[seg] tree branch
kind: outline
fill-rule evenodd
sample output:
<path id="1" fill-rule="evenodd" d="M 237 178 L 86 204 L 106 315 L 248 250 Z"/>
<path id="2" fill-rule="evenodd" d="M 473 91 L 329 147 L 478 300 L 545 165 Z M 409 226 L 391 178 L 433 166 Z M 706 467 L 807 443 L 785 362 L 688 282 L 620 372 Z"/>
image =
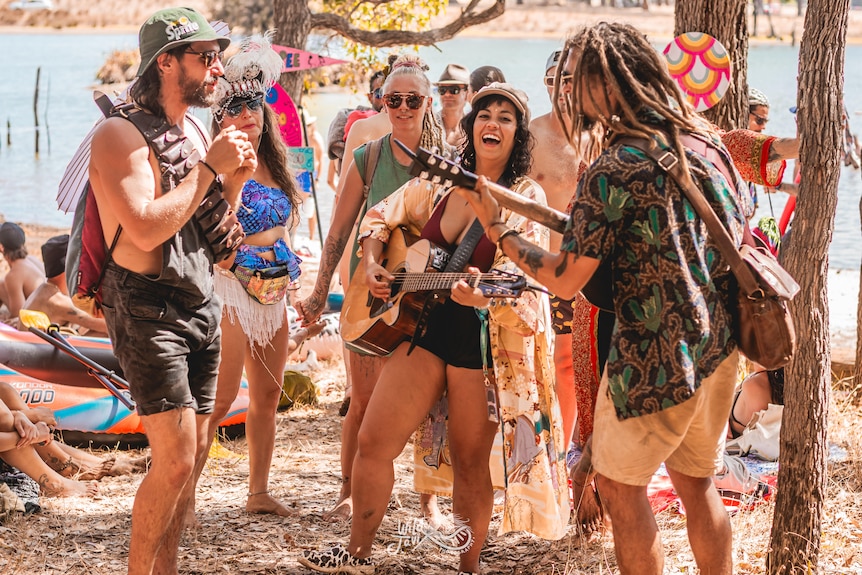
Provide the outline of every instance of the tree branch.
<path id="1" fill-rule="evenodd" d="M 404 45 L 430 45 L 452 38 L 466 28 L 484 23 L 492 20 L 503 14 L 505 10 L 505 0 L 495 0 L 493 5 L 482 11 L 478 11 L 478 5 L 481 0 L 471 0 L 468 6 L 463 9 L 459 17 L 448 24 L 439 28 L 423 31 L 384 30 L 374 31 L 363 30 L 354 26 L 344 17 L 329 13 L 312 13 L 310 23 L 312 29 L 330 29 L 351 41 L 375 47 L 384 47 Z"/>

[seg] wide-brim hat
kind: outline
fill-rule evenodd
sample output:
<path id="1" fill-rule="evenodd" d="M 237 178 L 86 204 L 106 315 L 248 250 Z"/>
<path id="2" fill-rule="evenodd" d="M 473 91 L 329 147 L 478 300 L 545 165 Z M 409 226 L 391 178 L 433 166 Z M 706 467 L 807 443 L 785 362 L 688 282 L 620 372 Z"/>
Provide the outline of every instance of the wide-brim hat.
<path id="1" fill-rule="evenodd" d="M 497 82 L 494 82 L 481 88 L 473 97 L 471 101 L 471 106 L 476 110 L 480 101 L 491 96 L 500 96 L 510 101 L 517 110 L 524 116 L 527 123 L 529 123 L 530 117 L 530 113 L 528 105 L 528 96 L 522 91 L 507 83 Z"/>
<path id="2" fill-rule="evenodd" d="M 435 85 L 459 85 L 470 86 L 470 71 L 465 67 L 458 64 L 448 64 Z"/>
<path id="3" fill-rule="evenodd" d="M 160 10 L 153 14 L 142 26 L 139 32 L 139 48 L 141 56 L 141 62 L 136 76 L 141 76 L 160 55 L 173 48 L 182 45 L 200 41 L 217 41 L 222 52 L 230 43 L 230 39 L 216 32 L 205 18 L 193 8 L 181 7 Z"/>

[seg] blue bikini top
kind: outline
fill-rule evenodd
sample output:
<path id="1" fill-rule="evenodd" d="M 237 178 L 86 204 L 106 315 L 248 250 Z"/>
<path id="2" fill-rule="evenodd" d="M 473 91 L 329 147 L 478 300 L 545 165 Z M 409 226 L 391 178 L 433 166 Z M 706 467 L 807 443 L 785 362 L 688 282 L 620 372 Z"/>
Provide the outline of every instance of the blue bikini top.
<path id="1" fill-rule="evenodd" d="M 247 236 L 268 230 L 280 225 L 286 225 L 291 211 L 291 204 L 286 194 L 279 188 L 265 186 L 250 178 L 244 185 L 242 192 L 242 203 L 237 212 L 237 216 Z"/>

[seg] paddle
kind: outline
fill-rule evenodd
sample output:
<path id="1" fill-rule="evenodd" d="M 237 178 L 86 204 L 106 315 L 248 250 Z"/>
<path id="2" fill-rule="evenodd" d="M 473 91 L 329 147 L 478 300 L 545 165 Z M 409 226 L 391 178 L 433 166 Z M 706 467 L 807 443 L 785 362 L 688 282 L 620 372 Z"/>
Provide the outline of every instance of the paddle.
<path id="1" fill-rule="evenodd" d="M 117 374 L 82 354 L 79 350 L 69 343 L 61 333 L 57 324 L 52 324 L 45 313 L 32 310 L 22 309 L 19 313 L 19 321 L 32 333 L 51 344 L 58 349 L 68 354 L 88 368 L 88 373 L 98 381 L 120 401 L 128 410 L 135 410 L 135 403 L 125 395 L 117 386 L 123 387 L 127 390 L 129 386 L 128 382 Z"/>

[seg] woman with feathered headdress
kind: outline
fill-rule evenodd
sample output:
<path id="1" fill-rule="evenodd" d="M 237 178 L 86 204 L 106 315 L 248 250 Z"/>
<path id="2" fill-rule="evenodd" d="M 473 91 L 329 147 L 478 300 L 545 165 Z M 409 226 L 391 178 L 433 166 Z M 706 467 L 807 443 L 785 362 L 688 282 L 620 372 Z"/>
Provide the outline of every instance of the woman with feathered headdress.
<path id="1" fill-rule="evenodd" d="M 246 510 L 253 513 L 270 513 L 283 516 L 291 514 L 289 508 L 269 494 L 268 481 L 276 431 L 275 416 L 282 389 L 282 380 L 288 353 L 290 336 L 287 318 L 286 278 L 293 282 L 299 278 L 301 261 L 287 245 L 288 229 L 295 219 L 300 200 L 294 177 L 287 165 L 287 149 L 280 136 L 276 114 L 265 101 L 266 92 L 276 83 L 282 68 L 282 60 L 272 48 L 269 35 L 249 37 L 239 44 L 239 51 L 225 60 L 225 71 L 216 88 L 216 103 L 212 108 L 214 134 L 229 125 L 244 131 L 257 151 L 258 166 L 252 177 L 243 184 L 237 214 L 247 236 L 233 258 L 215 269 L 215 289 L 224 303 L 221 325 L 223 342 L 215 408 L 210 421 L 210 439 L 214 436 L 219 422 L 227 413 L 237 393 L 244 367 L 248 377 L 250 402 L 246 426 L 249 449 L 249 488 Z M 255 272 L 279 267 L 283 274 L 280 285 L 253 297 Z"/>

